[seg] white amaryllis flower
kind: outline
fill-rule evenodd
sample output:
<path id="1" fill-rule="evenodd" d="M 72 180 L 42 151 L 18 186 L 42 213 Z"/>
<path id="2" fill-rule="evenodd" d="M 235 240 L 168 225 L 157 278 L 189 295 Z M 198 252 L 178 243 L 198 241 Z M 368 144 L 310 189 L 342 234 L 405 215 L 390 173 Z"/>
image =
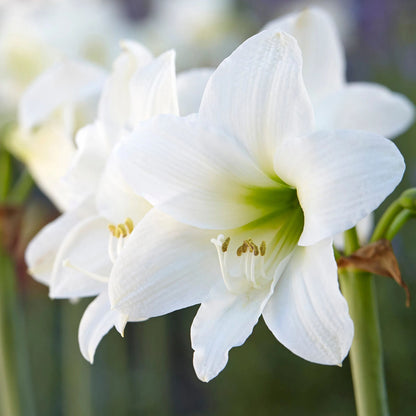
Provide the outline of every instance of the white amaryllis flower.
<path id="1" fill-rule="evenodd" d="M 299 12 L 286 15 L 267 24 L 264 29 L 280 30 L 288 33 L 295 37 L 302 52 L 303 60 L 303 75 L 306 87 L 314 107 L 317 130 L 326 129 L 351 129 L 364 130 L 376 133 L 389 138 L 394 138 L 405 131 L 412 123 L 414 119 L 414 106 L 404 95 L 393 92 L 380 84 L 361 82 L 346 83 L 346 72 L 345 55 L 337 28 L 330 15 L 322 9 L 316 7 L 312 7 Z M 365 244 L 369 240 L 373 227 L 373 216 L 368 216 L 357 224 L 357 231 L 361 242 Z M 343 235 L 336 235 L 334 242 L 337 247 L 343 248 Z"/>
<path id="2" fill-rule="evenodd" d="M 86 126 L 78 133 L 76 141 L 78 148 L 67 176 L 67 184 L 82 197 L 82 203 L 74 209 L 69 210 L 42 230 L 29 245 L 26 254 L 26 259 L 30 272 L 35 279 L 50 286 L 50 298 L 73 298 L 97 295 L 83 315 L 79 329 L 80 350 L 86 359 L 92 362 L 96 348 L 102 337 L 114 326 L 122 334 L 127 319 L 125 314 L 111 310 L 107 292 L 108 280 L 112 266 L 121 252 L 135 226 L 152 206 L 148 202 L 131 191 L 115 168 L 110 156 L 112 147 L 142 121 L 155 115 L 163 113 L 178 114 L 178 102 L 175 77 L 174 52 L 169 51 L 156 58 L 151 57 L 150 52 L 135 42 L 127 41 L 122 43 L 123 52 L 114 64 L 113 71 L 106 83 L 100 100 L 98 117 L 94 124 Z M 197 111 L 204 86 L 212 70 L 202 69 L 180 75 L 178 79 L 179 101 L 190 111 Z"/>
<path id="3" fill-rule="evenodd" d="M 265 31 L 249 39 L 218 67 L 207 84 L 198 115 L 187 117 L 161 116 L 141 124 L 131 138 L 120 145 L 118 152 L 121 169 L 128 183 L 137 193 L 146 197 L 155 206 L 135 228 L 112 270 L 109 285 L 110 300 L 114 308 L 127 315 L 129 320 L 141 320 L 202 302 L 191 329 L 195 371 L 201 380 L 208 381 L 217 375 L 226 365 L 229 349 L 244 343 L 261 315 L 277 339 L 294 353 L 310 361 L 325 364 L 339 364 L 348 352 L 353 336 L 353 325 L 348 313 L 347 303 L 339 291 L 336 266 L 332 246 L 332 235 L 351 227 L 380 204 L 399 182 L 404 170 L 403 158 L 393 143 L 376 134 L 349 130 L 315 132 L 313 110 L 302 79 L 302 56 L 294 38 L 284 33 Z"/>

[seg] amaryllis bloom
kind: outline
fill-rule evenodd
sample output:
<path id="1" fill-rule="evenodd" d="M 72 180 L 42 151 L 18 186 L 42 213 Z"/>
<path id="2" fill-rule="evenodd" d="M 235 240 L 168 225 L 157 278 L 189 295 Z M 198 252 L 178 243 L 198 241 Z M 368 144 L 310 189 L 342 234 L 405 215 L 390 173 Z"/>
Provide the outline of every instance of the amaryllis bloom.
<path id="1" fill-rule="evenodd" d="M 132 320 L 142 320 L 201 302 L 191 329 L 195 371 L 201 380 L 209 381 L 225 367 L 230 348 L 243 344 L 261 315 L 276 338 L 294 353 L 310 361 L 325 364 L 340 364 L 348 351 L 353 338 L 353 324 L 349 316 L 347 304 L 339 290 L 332 241 L 334 235 L 353 226 L 381 203 L 400 181 L 404 168 L 403 158 L 392 142 L 378 135 L 361 131 L 315 131 L 313 108 L 302 79 L 302 56 L 295 39 L 288 34 L 264 31 L 246 41 L 221 63 L 208 82 L 203 96 L 199 113 L 188 117 L 160 116 L 141 124 L 129 139 L 122 143 L 117 151 L 121 170 L 129 185 L 139 194 L 147 198 L 154 206 L 135 228 L 113 268 L 109 283 L 111 305 Z"/>
<path id="2" fill-rule="evenodd" d="M 50 286 L 50 298 L 73 298 L 97 296 L 85 311 L 79 327 L 79 340 L 81 351 L 85 358 L 92 362 L 96 348 L 102 337 L 114 326 L 122 333 L 128 316 L 110 308 L 107 290 L 111 268 L 127 242 L 135 226 L 152 206 L 147 201 L 132 191 L 110 161 L 112 147 L 142 121 L 157 114 L 179 114 L 174 58 L 174 51 L 169 51 L 154 59 L 149 51 L 137 43 L 128 41 L 122 43 L 123 52 L 115 62 L 113 70 L 104 87 L 100 102 L 97 120 L 79 131 L 76 141 L 78 147 L 66 179 L 68 185 L 82 202 L 45 227 L 28 246 L 26 259 L 30 272 L 34 278 Z M 212 70 L 202 69 L 182 74 L 178 80 L 180 95 L 179 101 L 190 111 L 197 111 L 204 86 Z"/>

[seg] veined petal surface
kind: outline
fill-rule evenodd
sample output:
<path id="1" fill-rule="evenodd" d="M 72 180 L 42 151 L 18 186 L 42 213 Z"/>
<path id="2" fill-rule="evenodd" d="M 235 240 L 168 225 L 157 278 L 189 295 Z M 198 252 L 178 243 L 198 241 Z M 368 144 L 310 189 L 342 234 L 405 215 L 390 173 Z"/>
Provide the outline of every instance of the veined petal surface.
<path id="1" fill-rule="evenodd" d="M 313 129 L 314 119 L 312 107 L 302 79 L 302 56 L 295 39 L 287 34 L 274 31 L 263 31 L 247 40 L 219 65 L 207 84 L 200 107 L 200 117 L 206 121 L 223 129 L 225 133 L 235 138 L 246 147 L 250 155 L 263 170 L 272 177 L 274 176 L 273 163 L 270 155 L 274 155 L 276 147 L 287 138 L 296 137 L 310 133 Z"/>
<path id="2" fill-rule="evenodd" d="M 84 220 L 75 226 L 67 235 L 60 247 L 55 260 L 52 280 L 50 284 L 50 298 L 64 298 L 85 297 L 99 294 L 103 291 L 107 284 L 112 265 L 109 255 L 108 243 L 110 233 L 108 229 L 109 222 L 105 219 L 99 216 L 92 216 Z M 97 277 L 87 275 L 85 272 L 98 275 Z"/>
<path id="3" fill-rule="evenodd" d="M 244 225 L 275 210 L 275 203 L 269 198 L 273 191 L 281 186 L 266 175 L 257 167 L 241 143 L 213 127 L 199 120 L 197 116 L 182 118 L 171 116 L 160 116 L 140 124 L 129 140 L 121 144 L 117 152 L 120 160 L 120 167 L 128 184 L 140 195 L 144 196 L 152 204 L 181 222 L 202 228 L 227 229 Z"/>
<path id="4" fill-rule="evenodd" d="M 128 316 L 129 321 L 135 321 L 161 315 L 199 303 L 206 297 L 211 287 L 221 279 L 217 255 L 210 241 L 212 233 L 184 225 L 153 208 L 135 228 L 113 267 L 109 282 L 109 293 L 112 306 Z"/>
<path id="5" fill-rule="evenodd" d="M 364 83 L 350 83 L 345 85 L 342 89 L 326 97 L 317 104 L 315 108 L 317 129 L 353 129 L 369 131 L 386 137 L 393 138 L 405 131 L 414 120 L 414 106 L 405 96 L 391 91 L 387 88 L 378 84 Z"/>
<path id="6" fill-rule="evenodd" d="M 313 103 L 316 104 L 323 98 L 342 87 L 345 82 L 345 61 L 343 49 L 336 27 L 330 16 L 323 10 L 319 8 L 313 7 L 304 10 L 299 13 L 294 13 L 272 21 L 266 25 L 264 29 L 280 31 L 286 32 L 294 36 L 297 41 L 302 52 L 303 62 L 303 75 L 306 87 Z"/>
<path id="7" fill-rule="evenodd" d="M 360 220 L 377 208 L 382 201 L 390 194 L 401 180 L 405 167 L 403 158 L 396 146 L 390 141 L 377 135 L 361 131 L 341 130 L 317 132 L 309 136 L 287 142 L 276 151 L 275 164 L 276 173 L 287 183 L 296 188 L 298 198 L 304 214 L 304 228 L 299 241 L 299 245 L 311 245 L 352 227 Z"/>
<path id="8" fill-rule="evenodd" d="M 274 292 L 263 312 L 263 316 L 267 325 L 279 341 L 295 354 L 307 360 L 322 364 L 340 364 L 348 352 L 353 338 L 353 324 L 348 312 L 348 306 L 339 289 L 336 263 L 334 257 L 331 240 L 327 240 L 313 246 L 296 248 L 293 255 L 281 277 L 276 285 Z"/>

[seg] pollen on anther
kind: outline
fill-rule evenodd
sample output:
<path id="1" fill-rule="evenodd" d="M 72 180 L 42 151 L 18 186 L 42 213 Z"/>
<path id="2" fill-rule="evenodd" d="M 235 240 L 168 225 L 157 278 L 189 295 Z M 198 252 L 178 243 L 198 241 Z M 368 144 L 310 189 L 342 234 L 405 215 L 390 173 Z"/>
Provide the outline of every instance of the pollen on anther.
<path id="1" fill-rule="evenodd" d="M 260 247 L 260 255 L 263 256 L 265 255 L 266 251 L 266 242 L 264 241 L 262 241 Z"/>
<path id="2" fill-rule="evenodd" d="M 223 242 L 221 248 L 223 253 L 224 251 L 224 254 L 227 250 L 230 242 L 230 237 L 227 237 L 225 241 Z"/>

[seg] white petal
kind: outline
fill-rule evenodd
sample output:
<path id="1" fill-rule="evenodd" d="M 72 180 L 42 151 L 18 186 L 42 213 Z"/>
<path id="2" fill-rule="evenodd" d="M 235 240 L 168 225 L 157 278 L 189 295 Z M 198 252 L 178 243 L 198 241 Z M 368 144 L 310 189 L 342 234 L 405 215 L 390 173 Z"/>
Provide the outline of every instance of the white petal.
<path id="1" fill-rule="evenodd" d="M 296 187 L 299 200 L 304 213 L 304 229 L 299 241 L 299 245 L 310 245 L 350 228 L 378 207 L 381 202 L 390 194 L 401 180 L 404 170 L 403 157 L 392 142 L 379 136 L 361 131 L 340 130 L 329 132 L 319 132 L 310 136 L 290 141 L 280 148 L 276 154 L 275 167 L 277 174 L 287 183 Z"/>
<path id="2" fill-rule="evenodd" d="M 129 83 L 130 103 L 130 127 L 133 128 L 140 122 L 159 114 L 179 114 L 176 87 L 175 62 L 175 51 L 168 51 L 141 68 L 133 75 Z"/>
<path id="3" fill-rule="evenodd" d="M 327 240 L 310 247 L 298 247 L 282 276 L 276 286 L 273 294 L 263 312 L 263 316 L 267 325 L 279 341 L 295 354 L 307 360 L 322 364 L 340 364 L 348 352 L 353 338 L 353 324 L 349 316 L 347 303 L 340 292 L 337 277 L 337 268 L 332 249 L 332 241 Z"/>
<path id="4" fill-rule="evenodd" d="M 109 282 L 110 303 L 118 310 L 128 315 L 129 322 L 161 315 L 199 303 L 207 296 L 209 290 L 221 277 L 216 251 L 210 242 L 212 234 L 179 223 L 153 208 L 135 228 L 115 264 Z"/>
<path id="5" fill-rule="evenodd" d="M 74 156 L 69 170 L 63 179 L 73 191 L 85 197 L 96 193 L 97 187 L 105 166 L 106 160 L 111 149 L 107 142 L 104 127 L 99 121 L 92 124 L 88 125 L 78 131 L 76 138 L 77 149 Z"/>
<path id="6" fill-rule="evenodd" d="M 111 222 L 117 224 L 124 223 L 127 218 L 131 218 L 135 224 L 152 208 L 152 205 L 143 198 L 139 196 L 126 184 L 125 180 L 120 171 L 118 161 L 113 152 L 107 162 L 101 178 L 98 183 L 97 194 L 96 198 L 97 208 L 100 214 L 105 217 Z"/>
<path id="7" fill-rule="evenodd" d="M 45 72 L 33 82 L 23 95 L 19 109 L 19 123 L 25 129 L 29 129 L 42 121 L 59 107 L 65 104 L 73 103 L 92 94 L 97 94 L 101 89 L 105 79 L 106 73 L 100 68 L 90 63 L 79 61 L 66 61 L 56 65 Z"/>
<path id="8" fill-rule="evenodd" d="M 317 103 L 323 98 L 342 87 L 345 81 L 345 61 L 343 49 L 336 27 L 330 16 L 324 10 L 313 7 L 305 10 L 299 13 L 294 13 L 273 21 L 266 25 L 265 29 L 281 30 L 290 34 L 296 38 L 302 53 L 303 59 L 303 75 L 306 87 L 313 103 Z"/>
<path id="9" fill-rule="evenodd" d="M 200 112 L 202 118 L 222 128 L 225 132 L 243 143 L 256 162 L 270 175 L 274 175 L 272 159 L 269 155 L 274 155 L 276 146 L 286 138 L 295 137 L 310 133 L 313 127 L 313 110 L 302 79 L 302 56 L 295 40 L 287 34 L 274 31 L 264 31 L 250 38 L 240 46 L 225 60 L 221 63 L 210 79 L 203 95 Z"/>
<path id="10" fill-rule="evenodd" d="M 138 43 L 130 41 L 123 41 L 121 44 L 123 51 L 114 63 L 111 75 L 105 84 L 100 100 L 98 112 L 98 118 L 107 124 L 107 129 L 116 129 L 125 125 L 129 118 L 130 106 L 130 89 L 129 82 L 134 73 L 152 60 L 152 56 L 148 50 Z"/>
<path id="11" fill-rule="evenodd" d="M 107 291 L 105 290 L 91 302 L 85 311 L 80 322 L 78 334 L 78 339 L 81 352 L 84 358 L 92 364 L 93 362 L 96 349 L 101 340 L 108 332 L 120 319 L 120 313 L 111 309 Z"/>
<path id="12" fill-rule="evenodd" d="M 98 216 L 94 216 L 86 219 L 77 225 L 68 233 L 59 249 L 55 260 L 52 280 L 50 286 L 50 298 L 66 298 L 91 296 L 100 293 L 107 284 L 105 280 L 109 277 L 112 265 L 109 257 L 108 246 L 109 237 L 110 233 L 108 229 L 108 221 Z M 100 277 L 93 277 L 79 271 L 79 269 L 98 275 Z"/>
<path id="13" fill-rule="evenodd" d="M 210 293 L 208 298 L 202 303 L 192 324 L 191 331 L 192 348 L 194 349 L 194 368 L 199 379 L 206 382 L 217 376 L 224 368 L 228 360 L 228 353 L 231 348 L 242 345 L 251 333 L 262 312 L 265 298 L 269 295 L 264 291 L 252 291 L 252 293 L 238 296 L 230 293 L 221 281 Z"/>
<path id="14" fill-rule="evenodd" d="M 128 184 L 137 192 L 158 208 L 179 221 L 202 228 L 227 229 L 243 225 L 275 210 L 275 204 L 256 204 L 252 197 L 257 187 L 272 188 L 277 184 L 259 170 L 240 143 L 210 126 L 198 121 L 197 117 L 180 118 L 172 116 L 160 116 L 147 122 L 143 122 L 129 141 L 122 143 L 118 151 L 120 166 Z"/>
<path id="15" fill-rule="evenodd" d="M 51 280 L 54 261 L 59 248 L 62 242 L 71 229 L 75 227 L 80 221 L 89 216 L 95 211 L 91 201 L 86 201 L 75 209 L 69 211 L 63 214 L 55 220 L 47 225 L 32 239 L 27 248 L 25 254 L 25 260 L 28 267 L 28 271 L 33 278 L 46 285 L 49 285 Z"/>
<path id="16" fill-rule="evenodd" d="M 198 112 L 204 90 L 208 81 L 214 70 L 213 68 L 197 68 L 179 73 L 177 77 L 177 89 L 179 105 L 179 110 L 181 115 L 186 115 Z"/>
<path id="17" fill-rule="evenodd" d="M 319 129 L 351 129 L 364 130 L 382 135 L 391 138 L 393 138 L 405 131 L 412 123 L 414 119 L 414 106 L 406 97 L 400 94 L 392 92 L 383 86 L 377 84 L 363 83 L 350 83 L 337 92 L 328 96 L 315 107 L 317 127 Z"/>

